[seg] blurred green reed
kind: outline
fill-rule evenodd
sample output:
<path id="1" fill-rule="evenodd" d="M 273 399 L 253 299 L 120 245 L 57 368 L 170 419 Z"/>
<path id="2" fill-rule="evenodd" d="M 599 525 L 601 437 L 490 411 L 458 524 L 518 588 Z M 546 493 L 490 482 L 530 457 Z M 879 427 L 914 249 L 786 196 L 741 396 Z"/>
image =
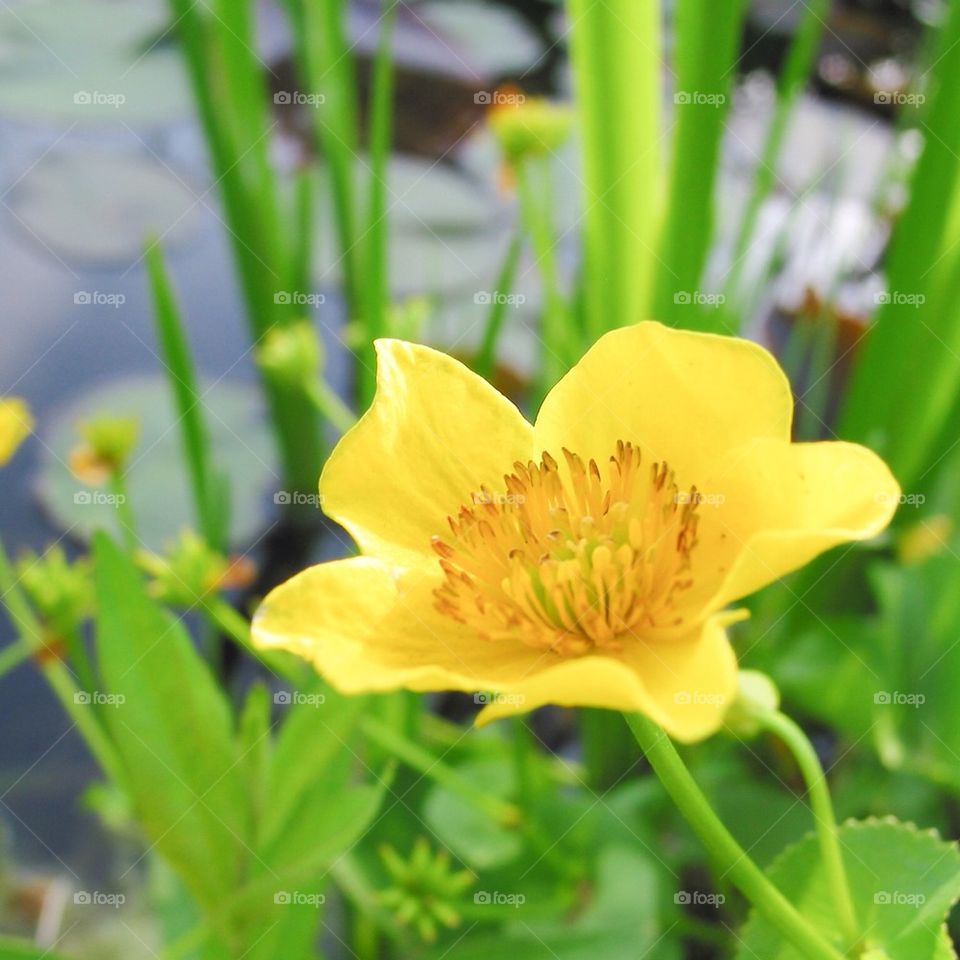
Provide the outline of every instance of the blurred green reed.
<path id="1" fill-rule="evenodd" d="M 873 445 L 889 462 L 906 490 L 938 465 L 939 451 L 953 446 L 956 440 L 957 408 L 960 393 L 960 151 L 960 4 L 950 4 L 936 43 L 928 76 L 928 93 L 917 123 L 925 144 L 910 181 L 908 204 L 894 228 L 887 266 L 888 293 L 867 337 L 845 400 L 841 425 L 844 435 Z M 944 428 L 954 438 L 943 437 Z"/>

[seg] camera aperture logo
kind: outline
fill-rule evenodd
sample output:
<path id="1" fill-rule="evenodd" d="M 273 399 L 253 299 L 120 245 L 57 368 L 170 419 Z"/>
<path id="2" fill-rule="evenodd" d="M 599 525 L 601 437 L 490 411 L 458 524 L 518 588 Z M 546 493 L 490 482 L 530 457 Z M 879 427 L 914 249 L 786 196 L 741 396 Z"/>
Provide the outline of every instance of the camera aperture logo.
<path id="1" fill-rule="evenodd" d="M 303 705 L 315 707 L 319 707 L 325 703 L 326 699 L 324 694 L 306 694 L 299 691 L 295 691 L 282 690 L 274 692 L 273 699 L 274 705 Z"/>
<path id="2" fill-rule="evenodd" d="M 278 891 L 274 893 L 273 899 L 274 905 L 285 906 L 310 906 L 317 909 L 325 903 L 325 895 L 321 893 L 297 891 Z"/>
<path id="3" fill-rule="evenodd" d="M 505 705 L 518 706 L 524 704 L 526 699 L 524 694 L 512 693 L 483 692 L 474 693 L 474 703 L 481 706 L 494 705 Z"/>
<path id="4" fill-rule="evenodd" d="M 98 691 L 78 691 L 74 693 L 74 703 L 80 705 L 108 706 L 117 707 L 122 706 L 126 701 L 126 696 L 123 694 L 111 694 Z"/>
<path id="5" fill-rule="evenodd" d="M 317 493 L 308 493 L 301 491 L 290 491 L 282 490 L 274 493 L 273 502 L 278 505 L 288 505 L 321 507 L 323 502 L 323 496 Z"/>
<path id="6" fill-rule="evenodd" d="M 326 99 L 324 94 L 320 93 L 313 93 L 296 90 L 297 91 L 279 91 L 274 94 L 273 99 L 274 105 L 289 106 L 308 106 L 315 109 L 324 104 Z"/>
<path id="7" fill-rule="evenodd" d="M 878 691 L 874 693 L 873 701 L 875 705 L 890 705 L 909 706 L 918 708 L 924 704 L 926 700 L 926 696 L 921 693 L 909 693 L 898 691 Z"/>
<path id="8" fill-rule="evenodd" d="M 117 309 L 126 302 L 126 297 L 124 294 L 115 292 L 87 291 L 75 291 L 73 298 L 74 305 L 110 306 Z"/>
<path id="9" fill-rule="evenodd" d="M 692 705 L 723 706 L 727 698 L 722 694 L 708 691 L 692 690 L 681 690 L 674 694 L 674 703 L 678 705 Z"/>
<path id="10" fill-rule="evenodd" d="M 73 496 L 73 503 L 77 505 L 100 506 L 109 506 L 116 507 L 126 502 L 126 495 L 98 490 L 77 490 Z"/>
<path id="11" fill-rule="evenodd" d="M 300 291 L 287 291 L 276 291 L 274 294 L 274 305 L 290 305 L 315 307 L 324 304 L 326 299 L 324 294 L 320 293 Z"/>
<path id="12" fill-rule="evenodd" d="M 526 898 L 524 894 L 504 892 L 500 891 L 478 891 L 474 893 L 474 904 L 481 905 L 511 906 L 517 909 L 526 902 Z"/>
<path id="13" fill-rule="evenodd" d="M 73 104 L 83 106 L 108 106 L 117 109 L 126 103 L 126 96 L 118 92 L 106 92 L 97 90 L 89 91 L 76 91 L 73 96 Z"/>
<path id="14" fill-rule="evenodd" d="M 526 101 L 526 97 L 523 93 L 510 91 L 494 90 L 496 91 L 478 91 L 473 95 L 474 104 L 488 106 L 521 105 Z"/>
<path id="15" fill-rule="evenodd" d="M 884 906 L 910 906 L 918 908 L 926 903 L 926 896 L 922 894 L 902 892 L 903 891 L 877 891 L 874 895 L 873 901 L 875 905 Z"/>
<path id="16" fill-rule="evenodd" d="M 677 891 L 674 896 L 674 903 L 678 905 L 691 906 L 707 906 L 718 907 L 723 905 L 726 901 L 725 895 L 720 893 L 708 893 L 701 891 Z"/>
<path id="17" fill-rule="evenodd" d="M 527 297 L 523 294 L 504 293 L 499 291 L 477 291 L 474 295 L 474 303 L 477 305 L 494 305 L 511 306 L 515 307 L 523 305 L 526 301 Z"/>
<path id="18" fill-rule="evenodd" d="M 97 891 L 76 891 L 73 896 L 73 904 L 80 906 L 112 907 L 117 910 L 126 902 L 126 898 L 124 894 L 114 893 L 108 893 Z"/>

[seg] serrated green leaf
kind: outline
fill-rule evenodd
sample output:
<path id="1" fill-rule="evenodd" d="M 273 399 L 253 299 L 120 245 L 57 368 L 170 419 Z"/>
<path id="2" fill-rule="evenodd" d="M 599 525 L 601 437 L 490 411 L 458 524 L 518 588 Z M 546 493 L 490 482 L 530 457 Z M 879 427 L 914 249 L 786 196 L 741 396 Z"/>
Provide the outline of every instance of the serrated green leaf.
<path id="1" fill-rule="evenodd" d="M 839 837 L 854 904 L 863 937 L 863 947 L 882 950 L 888 960 L 937 960 L 953 956 L 952 951 L 944 953 L 944 921 L 951 906 L 960 896 L 960 850 L 935 835 L 891 819 L 847 822 L 840 827 Z M 798 909 L 837 948 L 844 947 L 830 886 L 824 873 L 816 839 L 812 835 L 783 851 L 767 872 L 772 881 Z M 803 956 L 787 944 L 769 924 L 754 912 L 741 934 L 737 960 L 803 960 Z"/>

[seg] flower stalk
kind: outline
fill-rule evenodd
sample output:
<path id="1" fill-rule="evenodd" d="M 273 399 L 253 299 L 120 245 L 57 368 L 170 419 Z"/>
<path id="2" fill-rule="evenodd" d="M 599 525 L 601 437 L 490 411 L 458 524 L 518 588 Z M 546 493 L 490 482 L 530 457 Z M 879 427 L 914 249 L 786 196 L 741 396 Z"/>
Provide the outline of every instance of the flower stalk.
<path id="1" fill-rule="evenodd" d="M 848 943 L 854 946 L 860 939 L 860 931 L 839 842 L 836 820 L 824 770 L 812 744 L 800 726 L 779 710 L 758 710 L 753 714 L 762 728 L 779 737 L 789 749 L 800 771 L 807 789 L 811 809 L 814 817 L 822 861 L 843 933 Z"/>
<path id="2" fill-rule="evenodd" d="M 700 789 L 664 731 L 652 721 L 638 714 L 626 713 L 625 718 L 644 754 L 670 796 L 721 870 L 769 923 L 810 960 L 843 960 L 843 955 L 806 921 L 741 847 L 720 820 Z"/>

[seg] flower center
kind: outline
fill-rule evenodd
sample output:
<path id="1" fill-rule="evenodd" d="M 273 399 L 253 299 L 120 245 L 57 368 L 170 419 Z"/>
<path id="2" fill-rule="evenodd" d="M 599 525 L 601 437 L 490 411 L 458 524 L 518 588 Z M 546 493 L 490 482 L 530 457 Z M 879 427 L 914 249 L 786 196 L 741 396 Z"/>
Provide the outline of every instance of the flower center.
<path id="1" fill-rule="evenodd" d="M 619 440 L 603 474 L 594 459 L 587 462 L 564 448 L 565 470 L 545 451 L 540 462 L 514 463 L 514 472 L 504 477 L 505 491 L 493 492 L 485 486 L 449 520 L 452 538 L 431 538 L 446 580 L 435 592 L 438 609 L 489 639 L 519 639 L 533 647 L 566 655 L 579 655 L 598 648 L 612 652 L 622 649 L 624 640 L 659 627 L 676 627 L 681 621 L 675 608 L 677 596 L 692 585 L 690 555 L 696 544 L 696 488 L 680 494 L 667 463 L 656 463 L 642 470 L 640 449 Z"/>

